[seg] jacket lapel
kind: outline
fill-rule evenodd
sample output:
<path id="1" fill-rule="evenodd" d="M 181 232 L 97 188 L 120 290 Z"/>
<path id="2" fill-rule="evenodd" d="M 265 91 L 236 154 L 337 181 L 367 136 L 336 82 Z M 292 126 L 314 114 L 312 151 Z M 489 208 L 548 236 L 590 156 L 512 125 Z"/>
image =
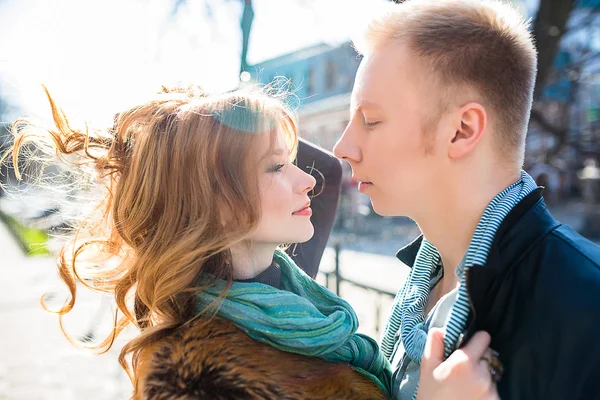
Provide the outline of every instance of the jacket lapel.
<path id="1" fill-rule="evenodd" d="M 415 239 L 415 240 L 398 251 L 396 255 L 398 259 L 409 267 L 412 268 L 415 262 L 417 254 L 420 248 L 423 238 L 422 234 Z"/>

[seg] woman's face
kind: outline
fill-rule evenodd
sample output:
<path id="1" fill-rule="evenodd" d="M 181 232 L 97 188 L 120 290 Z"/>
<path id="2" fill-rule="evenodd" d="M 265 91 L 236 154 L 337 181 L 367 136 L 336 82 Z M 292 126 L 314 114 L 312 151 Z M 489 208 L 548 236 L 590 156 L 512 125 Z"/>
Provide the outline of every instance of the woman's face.
<path id="1" fill-rule="evenodd" d="M 312 212 L 308 194 L 314 187 L 316 183 L 315 178 L 300 169 L 289 160 L 289 149 L 284 141 L 283 133 L 279 132 L 273 139 L 273 144 L 270 134 L 262 134 L 259 153 L 262 155 L 257 164 L 258 168 L 259 189 L 261 205 L 261 218 L 258 226 L 251 239 L 255 245 L 279 245 L 285 243 L 300 243 L 308 241 L 314 233 L 314 229 L 310 219 Z"/>

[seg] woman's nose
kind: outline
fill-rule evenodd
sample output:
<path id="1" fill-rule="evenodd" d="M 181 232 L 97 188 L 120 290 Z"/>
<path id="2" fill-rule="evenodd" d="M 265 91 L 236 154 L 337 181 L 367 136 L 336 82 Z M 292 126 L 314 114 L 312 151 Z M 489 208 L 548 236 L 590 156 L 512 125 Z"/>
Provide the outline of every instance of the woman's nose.
<path id="1" fill-rule="evenodd" d="M 300 192 L 308 192 L 312 190 L 315 186 L 316 184 L 316 179 L 311 175 L 301 170 L 301 178 L 299 181 L 299 188 L 301 188 Z"/>

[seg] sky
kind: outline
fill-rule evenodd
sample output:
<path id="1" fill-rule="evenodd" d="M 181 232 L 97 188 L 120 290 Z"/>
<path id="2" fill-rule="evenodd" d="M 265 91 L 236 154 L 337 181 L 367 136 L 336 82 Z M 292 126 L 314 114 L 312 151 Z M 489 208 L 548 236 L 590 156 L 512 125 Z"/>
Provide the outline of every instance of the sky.
<path id="1" fill-rule="evenodd" d="M 172 84 L 180 81 L 198 83 L 210 91 L 225 91 L 235 86 L 238 78 L 241 43 L 240 19 L 242 8 L 241 0 L 188 0 L 174 12 L 174 1 L 126 0 L 83 1 L 78 0 L 0 0 L 0 91 L 15 106 L 4 119 L 10 120 L 23 115 L 44 121 L 49 119 L 49 111 L 40 84 L 45 85 L 72 119 L 100 124 L 109 123 L 113 113 L 144 99 L 164 84 Z M 375 11 L 386 0 L 254 0 L 255 15 L 247 61 L 252 64 L 320 42 L 335 44 L 347 40 L 368 13 Z"/>

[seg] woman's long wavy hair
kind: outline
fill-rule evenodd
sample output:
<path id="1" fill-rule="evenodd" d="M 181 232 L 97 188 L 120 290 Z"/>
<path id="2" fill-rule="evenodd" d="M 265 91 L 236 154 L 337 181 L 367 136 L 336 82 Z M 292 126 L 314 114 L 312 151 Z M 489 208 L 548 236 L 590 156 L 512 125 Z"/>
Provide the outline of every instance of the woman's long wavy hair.
<path id="1" fill-rule="evenodd" d="M 65 330 L 61 319 L 76 305 L 78 282 L 95 291 L 112 294 L 117 304 L 111 333 L 100 343 L 91 347 L 101 353 L 108 351 L 124 328 L 132 324 L 142 332 L 122 348 L 119 361 L 137 388 L 136 367 L 140 353 L 148 344 L 164 336 L 198 316 L 194 296 L 206 283 L 205 276 L 232 281 L 229 248 L 244 242 L 257 226 L 260 218 L 260 200 L 258 194 L 258 149 L 260 140 L 269 134 L 273 144 L 273 135 L 283 132 L 294 157 L 297 143 L 297 128 L 293 114 L 281 100 L 262 91 L 238 91 L 212 97 L 190 87 L 170 90 L 164 88 L 157 98 L 118 114 L 113 127 L 103 131 L 77 130 L 70 125 L 64 113 L 46 90 L 55 126 L 51 129 L 42 129 L 23 119 L 13 124 L 14 144 L 3 158 L 13 164 L 18 178 L 21 173 L 19 169 L 20 153 L 33 145 L 36 150 L 28 153 L 27 161 L 41 162 L 50 153 L 64 165 L 94 179 L 94 187 L 103 189 L 97 208 L 76 226 L 70 239 L 62 248 L 58 258 L 58 272 L 71 294 L 63 307 L 56 311 L 64 334 L 73 342 Z M 131 365 L 126 361 L 131 356 Z"/>

